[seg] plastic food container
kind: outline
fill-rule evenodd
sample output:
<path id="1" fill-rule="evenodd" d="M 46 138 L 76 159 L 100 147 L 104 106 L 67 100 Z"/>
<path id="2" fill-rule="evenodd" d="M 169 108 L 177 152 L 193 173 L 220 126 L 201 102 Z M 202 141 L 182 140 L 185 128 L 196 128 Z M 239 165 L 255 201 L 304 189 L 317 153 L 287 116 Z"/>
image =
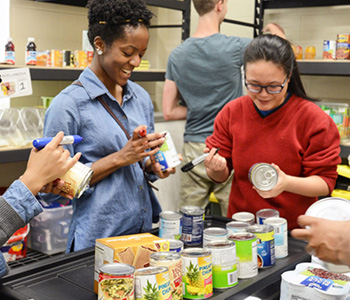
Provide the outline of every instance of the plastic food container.
<path id="1" fill-rule="evenodd" d="M 30 222 L 31 228 L 28 240 L 28 247 L 35 250 L 45 253 L 49 255 L 57 253 L 64 252 L 66 248 L 69 227 L 73 211 L 71 204 L 64 206 L 57 202 L 48 203 L 44 201 L 40 201 L 43 207 L 43 212 L 37 216 Z"/>

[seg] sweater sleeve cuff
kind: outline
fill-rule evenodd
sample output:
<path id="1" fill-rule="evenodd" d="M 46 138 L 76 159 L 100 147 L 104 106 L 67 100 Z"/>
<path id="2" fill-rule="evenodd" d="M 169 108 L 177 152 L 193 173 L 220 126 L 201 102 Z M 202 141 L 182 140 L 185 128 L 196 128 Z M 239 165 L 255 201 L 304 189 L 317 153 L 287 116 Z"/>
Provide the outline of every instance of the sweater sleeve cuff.
<path id="1" fill-rule="evenodd" d="M 41 206 L 35 197 L 27 187 L 20 180 L 16 180 L 7 190 L 3 196 L 3 197 L 7 202 L 20 216 L 23 220 L 25 224 L 29 222 L 32 218 L 38 214 L 43 211 Z"/>

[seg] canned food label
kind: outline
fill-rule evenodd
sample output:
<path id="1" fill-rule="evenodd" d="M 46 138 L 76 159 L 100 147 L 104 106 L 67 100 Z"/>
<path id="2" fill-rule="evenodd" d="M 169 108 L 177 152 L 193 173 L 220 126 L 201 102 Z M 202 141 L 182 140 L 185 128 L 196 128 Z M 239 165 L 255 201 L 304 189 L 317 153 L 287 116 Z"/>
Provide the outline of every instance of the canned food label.
<path id="1" fill-rule="evenodd" d="M 169 272 L 162 272 L 157 274 L 151 275 L 139 276 L 135 276 L 135 292 L 136 296 L 135 299 L 140 300 L 150 299 L 165 300 L 171 300 L 171 290 L 169 276 Z"/>
<path id="2" fill-rule="evenodd" d="M 257 237 L 257 245 L 258 263 L 258 267 L 260 268 L 269 267 L 275 264 L 275 254 L 274 235 L 274 231 L 270 231 L 272 232 L 260 233 L 255 233 Z"/>
<path id="3" fill-rule="evenodd" d="M 287 256 L 288 254 L 288 236 L 287 223 L 283 223 L 285 224 L 277 225 L 272 225 L 274 228 L 275 249 L 275 258 L 282 258 Z"/>
<path id="4" fill-rule="evenodd" d="M 182 260 L 180 257 L 180 259 L 173 261 L 151 261 L 151 266 L 164 266 L 168 267 L 169 271 L 169 277 L 171 289 L 171 298 L 174 300 L 182 300 L 183 296 L 182 285 Z"/>
<path id="5" fill-rule="evenodd" d="M 212 263 L 213 283 L 213 287 L 219 289 L 232 287 L 238 283 L 237 274 L 237 267 L 236 254 L 235 247 L 232 247 L 224 249 L 215 249 L 211 248 L 212 256 Z"/>
<path id="6" fill-rule="evenodd" d="M 190 246 L 200 245 L 202 242 L 203 231 L 204 225 L 204 214 L 202 215 L 191 216 L 189 215 L 183 215 L 183 223 L 181 239 L 184 243 L 186 245 L 192 245 Z"/>
<path id="7" fill-rule="evenodd" d="M 213 295 L 212 274 L 212 259 L 211 255 L 207 256 L 192 258 L 187 257 L 183 259 L 182 263 L 183 269 L 182 268 L 184 289 L 183 293 L 184 298 L 191 299 L 200 299 L 207 298 Z"/>
<path id="8" fill-rule="evenodd" d="M 127 275 L 123 276 L 100 273 L 99 276 L 99 281 L 98 300 L 117 299 L 134 300 L 134 282 L 133 275 Z"/>
<path id="9" fill-rule="evenodd" d="M 157 163 L 158 162 L 161 166 L 161 170 L 163 171 L 169 168 L 171 168 L 175 167 L 181 163 L 181 162 L 170 134 L 167 130 L 165 133 L 164 131 L 165 137 L 165 141 L 158 151 L 154 156 Z"/>
<path id="10" fill-rule="evenodd" d="M 258 275 L 257 251 L 257 243 L 256 239 L 252 240 L 245 240 L 235 241 L 236 245 L 236 253 L 239 260 L 238 265 L 238 278 L 244 279 L 253 277 Z"/>
<path id="11" fill-rule="evenodd" d="M 166 239 L 175 239 L 179 240 L 181 238 L 182 228 L 182 221 L 181 219 L 175 220 L 169 220 L 162 218 L 160 218 L 159 235 L 159 237 Z"/>

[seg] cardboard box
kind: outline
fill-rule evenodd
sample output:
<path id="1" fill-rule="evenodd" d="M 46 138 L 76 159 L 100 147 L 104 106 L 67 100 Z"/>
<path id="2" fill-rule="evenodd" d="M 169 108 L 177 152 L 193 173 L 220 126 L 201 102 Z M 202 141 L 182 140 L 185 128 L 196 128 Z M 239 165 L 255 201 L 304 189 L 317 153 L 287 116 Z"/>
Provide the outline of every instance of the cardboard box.
<path id="1" fill-rule="evenodd" d="M 131 235 L 97 239 L 95 246 L 95 260 L 94 283 L 94 292 L 98 294 L 98 287 L 99 269 L 103 264 L 115 262 L 124 263 L 134 266 L 137 269 L 147 267 L 150 265 L 149 260 L 151 253 L 162 251 L 169 251 L 169 241 L 158 237 L 150 233 L 143 233 L 141 234 L 137 234 Z"/>

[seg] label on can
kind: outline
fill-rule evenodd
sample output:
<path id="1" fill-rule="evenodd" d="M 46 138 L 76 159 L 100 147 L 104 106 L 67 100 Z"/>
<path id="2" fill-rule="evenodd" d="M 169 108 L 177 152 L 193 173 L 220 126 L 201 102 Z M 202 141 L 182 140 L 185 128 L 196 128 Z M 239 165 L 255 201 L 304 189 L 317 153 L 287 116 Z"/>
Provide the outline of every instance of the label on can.
<path id="1" fill-rule="evenodd" d="M 173 300 L 183 300 L 182 281 L 182 259 L 180 253 L 168 252 L 157 252 L 151 254 L 150 259 L 150 266 L 163 266 L 168 267 L 171 290 L 171 295 Z"/>
<path id="2" fill-rule="evenodd" d="M 226 240 L 227 238 L 227 231 L 225 228 L 215 227 L 211 227 L 203 230 L 203 247 L 205 247 L 209 242 L 219 240 Z"/>
<path id="3" fill-rule="evenodd" d="M 280 217 L 279 216 L 279 211 L 275 209 L 271 209 L 270 208 L 266 209 L 262 209 L 258 211 L 257 212 L 256 214 L 257 224 L 264 224 L 264 220 L 268 218 Z"/>
<path id="4" fill-rule="evenodd" d="M 171 168 L 175 167 L 181 163 L 179 157 L 169 131 L 165 131 L 161 133 L 165 136 L 165 141 L 158 151 L 154 156 L 155 160 L 161 165 L 161 170 L 163 171 L 169 168 Z"/>
<path id="5" fill-rule="evenodd" d="M 134 300 L 134 274 L 135 268 L 129 265 L 120 263 L 110 263 L 102 266 L 99 271 L 99 275 L 98 300 L 106 299 L 117 299 Z"/>
<path id="6" fill-rule="evenodd" d="M 209 242 L 205 247 L 210 250 L 212 254 L 212 264 L 213 288 L 218 289 L 222 289 L 229 288 L 236 285 L 238 283 L 236 251 L 235 243 L 233 241 L 224 241 L 215 241 Z"/>
<path id="7" fill-rule="evenodd" d="M 281 258 L 288 256 L 288 239 L 287 220 L 284 218 L 279 217 L 277 218 L 271 218 L 264 220 L 264 224 L 269 225 L 274 227 L 275 251 L 275 255 L 276 259 Z"/>
<path id="8" fill-rule="evenodd" d="M 92 169 L 83 164 L 78 161 L 75 165 L 60 177 L 65 182 L 63 186 L 62 191 L 69 195 L 73 197 L 79 198 L 88 186 L 90 182 L 93 173 Z"/>
<path id="9" fill-rule="evenodd" d="M 210 297 L 213 295 L 212 274 L 212 257 L 211 252 L 205 249 L 201 248 L 190 248 L 184 250 L 181 255 L 182 257 L 182 278 L 184 289 L 183 294 L 184 298 L 191 299 L 202 299 Z"/>
<path id="10" fill-rule="evenodd" d="M 135 271 L 135 299 L 140 300 L 148 299 L 167 300 L 171 300 L 171 291 L 168 267 L 148 267 L 146 268 L 142 268 Z"/>
<path id="11" fill-rule="evenodd" d="M 226 224 L 227 234 L 229 237 L 232 233 L 241 232 L 246 232 L 246 230 L 251 224 L 247 222 L 236 221 L 232 221 L 227 223 Z"/>
<path id="12" fill-rule="evenodd" d="M 166 239 L 175 239 L 179 240 L 181 238 L 182 228 L 182 216 L 180 213 L 169 211 L 165 211 L 160 214 L 159 237 Z"/>
<path id="13" fill-rule="evenodd" d="M 255 163 L 250 169 L 248 175 L 250 182 L 258 189 L 262 191 L 266 191 L 270 190 L 277 184 L 278 178 L 277 170 L 270 164 L 264 163 Z"/>
<path id="14" fill-rule="evenodd" d="M 336 57 L 336 41 L 334 40 L 324 40 L 323 43 L 323 59 L 335 59 Z"/>
<path id="15" fill-rule="evenodd" d="M 349 43 L 337 42 L 336 45 L 336 59 L 349 59 L 350 57 L 350 45 Z"/>
<path id="16" fill-rule="evenodd" d="M 275 263 L 275 257 L 274 234 L 274 229 L 271 225 L 266 225 L 256 224 L 258 225 L 253 225 L 248 228 L 247 231 L 255 234 L 257 238 L 257 248 L 258 268 L 265 268 L 273 266 Z"/>
<path id="17" fill-rule="evenodd" d="M 181 239 L 185 245 L 190 246 L 197 246 L 201 244 L 202 240 L 204 224 L 204 211 L 201 207 L 193 206 L 185 206 L 181 207 L 180 211 L 183 216 L 182 219 L 182 232 Z"/>
<path id="18" fill-rule="evenodd" d="M 248 232 L 240 232 L 236 233 L 229 235 L 229 240 L 234 241 L 236 246 L 236 254 L 238 258 L 238 278 L 241 279 L 251 278 L 258 275 L 257 252 L 257 239 L 255 234 Z"/>

